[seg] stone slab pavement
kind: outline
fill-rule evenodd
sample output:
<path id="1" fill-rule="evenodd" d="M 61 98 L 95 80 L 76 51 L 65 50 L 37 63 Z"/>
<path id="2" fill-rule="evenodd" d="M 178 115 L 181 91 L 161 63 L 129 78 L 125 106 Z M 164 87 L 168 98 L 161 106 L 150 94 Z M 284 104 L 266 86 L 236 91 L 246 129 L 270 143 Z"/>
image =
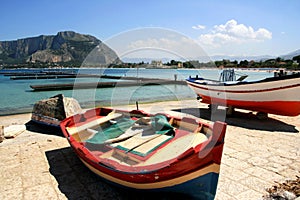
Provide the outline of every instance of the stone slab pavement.
<path id="1" fill-rule="evenodd" d="M 0 200 L 22 199 L 26 200 L 39 199 L 102 199 L 106 200 L 117 199 L 186 199 L 185 197 L 175 196 L 168 194 L 158 194 L 136 193 L 122 190 L 108 184 L 88 170 L 78 159 L 58 130 L 48 130 L 42 127 L 30 123 L 30 114 L 0 117 L 0 124 L 6 126 L 13 124 L 26 124 L 28 128 L 25 132 L 13 139 L 7 139 L 0 143 Z M 233 117 L 223 119 L 228 123 L 216 199 L 220 200 L 235 200 L 262 199 L 266 188 L 271 187 L 275 181 L 281 182 L 287 179 L 293 179 L 300 174 L 300 117 L 287 117 L 270 115 L 268 120 L 259 120 L 249 111 L 238 110 Z M 183 102 L 164 102 L 152 104 L 146 104 L 141 106 L 145 111 L 154 112 L 171 110 L 199 117 L 210 123 L 223 117 L 217 110 L 213 117 L 206 107 L 201 105 L 195 105 L 194 101 L 187 100 Z"/>

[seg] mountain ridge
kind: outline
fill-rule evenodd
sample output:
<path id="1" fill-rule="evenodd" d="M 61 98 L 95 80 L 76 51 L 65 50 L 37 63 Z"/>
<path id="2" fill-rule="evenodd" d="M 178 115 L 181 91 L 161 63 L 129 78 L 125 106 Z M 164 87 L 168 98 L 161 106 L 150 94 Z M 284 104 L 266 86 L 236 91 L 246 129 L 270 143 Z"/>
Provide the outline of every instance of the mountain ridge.
<path id="1" fill-rule="evenodd" d="M 90 35 L 77 33 L 73 31 L 62 31 L 54 35 L 40 35 L 40 36 L 24 38 L 10 41 L 0 41 L 0 64 L 13 64 L 36 63 L 65 63 L 79 65 L 84 62 L 91 52 L 95 53 L 99 53 L 93 56 L 100 56 L 102 59 L 100 64 L 110 63 L 114 62 L 119 63 L 121 62 L 116 53 L 101 41 L 95 37 Z M 91 65 L 95 65 L 98 63 L 87 61 Z M 94 61 L 99 61 L 99 59 L 94 59 Z M 97 51 L 93 50 L 97 47 Z"/>
<path id="2" fill-rule="evenodd" d="M 300 55 L 300 49 L 297 49 L 297 50 L 290 52 L 290 53 L 279 56 L 281 58 L 286 59 L 284 60 L 289 59 L 293 59 L 293 57 Z"/>

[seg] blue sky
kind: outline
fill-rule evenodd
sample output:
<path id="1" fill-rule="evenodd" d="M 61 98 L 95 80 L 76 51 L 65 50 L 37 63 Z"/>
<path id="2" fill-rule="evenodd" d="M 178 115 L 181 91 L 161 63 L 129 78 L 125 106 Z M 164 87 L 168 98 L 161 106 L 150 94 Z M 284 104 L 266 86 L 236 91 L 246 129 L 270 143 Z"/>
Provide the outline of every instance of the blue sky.
<path id="1" fill-rule="evenodd" d="M 0 24 L 1 28 L 0 35 L 0 41 L 9 40 L 41 35 L 53 35 L 60 31 L 69 30 L 92 35 L 103 41 L 122 33 L 133 29 L 147 27 L 158 27 L 173 30 L 190 38 L 198 44 L 210 55 L 232 55 L 236 56 L 263 55 L 270 55 L 277 56 L 291 52 L 300 48 L 300 0 L 254 0 L 250 1 L 234 0 L 187 0 L 183 1 L 169 0 L 136 1 L 132 0 L 90 0 L 85 1 L 79 0 L 37 0 L 27 1 L 5 0 L 1 1 Z"/>

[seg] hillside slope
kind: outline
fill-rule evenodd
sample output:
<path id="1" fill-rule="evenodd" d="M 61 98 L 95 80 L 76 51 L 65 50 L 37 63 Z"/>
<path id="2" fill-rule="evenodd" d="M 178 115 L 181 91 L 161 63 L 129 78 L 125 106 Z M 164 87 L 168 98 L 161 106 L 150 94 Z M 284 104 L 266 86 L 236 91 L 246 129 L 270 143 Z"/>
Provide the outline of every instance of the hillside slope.
<path id="1" fill-rule="evenodd" d="M 12 41 L 4 41 L 0 42 L 0 63 L 5 64 L 39 63 L 67 63 L 79 65 L 89 56 L 90 58 L 87 63 L 91 65 L 97 65 L 113 63 L 119 63 L 121 62 L 115 52 L 102 42 L 93 36 L 81 34 L 71 31 L 62 31 L 64 32 L 59 32 L 55 35 L 43 35 L 36 37 L 25 38 Z M 91 51 L 93 59 L 91 58 Z"/>

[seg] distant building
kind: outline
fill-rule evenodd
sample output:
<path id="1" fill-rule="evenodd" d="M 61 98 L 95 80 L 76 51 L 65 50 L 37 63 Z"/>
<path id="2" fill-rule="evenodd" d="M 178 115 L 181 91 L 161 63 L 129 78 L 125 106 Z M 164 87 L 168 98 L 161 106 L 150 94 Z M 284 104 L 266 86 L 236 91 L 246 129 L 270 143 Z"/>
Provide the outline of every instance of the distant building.
<path id="1" fill-rule="evenodd" d="M 152 60 L 151 63 L 152 66 L 157 67 L 162 67 L 163 65 L 162 61 L 160 60 Z"/>

